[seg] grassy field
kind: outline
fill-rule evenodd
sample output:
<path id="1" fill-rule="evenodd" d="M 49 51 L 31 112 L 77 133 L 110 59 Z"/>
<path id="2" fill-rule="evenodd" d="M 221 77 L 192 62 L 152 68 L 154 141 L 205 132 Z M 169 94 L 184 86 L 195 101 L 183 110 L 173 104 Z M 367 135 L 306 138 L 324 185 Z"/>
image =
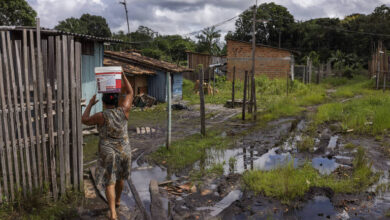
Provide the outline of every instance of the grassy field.
<path id="1" fill-rule="evenodd" d="M 295 200 L 300 198 L 308 191 L 310 187 L 328 187 L 334 190 L 335 193 L 359 193 L 378 180 L 379 176 L 371 171 L 371 167 L 366 158 L 363 148 L 359 148 L 353 163 L 353 172 L 352 176 L 344 177 L 341 178 L 333 174 L 322 176 L 317 170 L 312 167 L 310 163 L 305 163 L 301 168 L 294 168 L 292 161 L 286 166 L 269 171 L 259 171 L 261 170 L 248 171 L 244 173 L 243 180 L 246 187 L 251 190 L 257 193 L 261 193 L 266 196 L 276 198 L 287 204 Z"/>

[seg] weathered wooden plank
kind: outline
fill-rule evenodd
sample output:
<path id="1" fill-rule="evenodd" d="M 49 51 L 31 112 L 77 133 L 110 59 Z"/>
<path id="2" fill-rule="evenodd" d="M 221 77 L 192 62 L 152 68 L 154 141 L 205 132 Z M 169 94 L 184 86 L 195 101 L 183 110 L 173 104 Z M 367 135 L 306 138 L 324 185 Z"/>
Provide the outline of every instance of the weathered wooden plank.
<path id="1" fill-rule="evenodd" d="M 17 115 L 17 121 L 19 121 L 19 129 L 20 131 L 20 127 L 22 127 L 22 133 L 19 132 L 18 140 L 19 139 L 23 138 L 24 142 L 20 141 L 19 152 L 19 157 L 21 165 L 22 187 L 23 185 L 23 195 L 26 196 L 27 188 L 27 175 L 25 165 L 25 161 L 24 152 L 28 151 L 27 133 L 26 124 L 25 108 L 21 107 L 21 109 L 20 114 Z M 13 88 L 19 92 L 19 102 L 22 107 L 24 103 L 23 85 L 22 80 L 21 58 L 20 55 L 19 47 L 20 49 L 20 44 L 15 39 L 14 44 L 15 48 L 16 70 L 18 81 L 18 86 Z M 20 125 L 20 115 L 21 113 L 22 119 L 22 124 Z"/>
<path id="2" fill-rule="evenodd" d="M 9 62 L 8 61 L 9 69 L 9 73 L 8 71 L 9 76 L 7 78 L 7 95 L 9 103 L 10 109 L 12 109 L 17 103 L 17 99 L 16 88 L 14 73 L 13 58 L 11 41 L 10 36 L 10 32 L 8 31 L 6 35 L 7 47 L 8 56 Z M 20 135 L 20 127 L 19 129 L 20 122 L 16 124 L 16 131 L 15 128 L 15 118 L 17 119 L 19 118 L 17 114 L 11 114 L 13 113 L 10 114 L 11 120 L 10 119 L 11 123 L 10 125 L 11 129 L 10 134 L 11 132 L 12 149 L 13 157 L 14 161 L 13 162 L 15 171 L 16 187 L 18 190 L 20 187 L 20 181 L 19 168 L 17 152 L 17 148 L 16 146 L 18 142 L 17 143 L 16 135 Z M 12 97 L 13 95 L 13 100 L 11 100 L 11 95 Z M 12 90 L 12 96 L 11 94 L 11 89 Z M 17 134 L 15 134 L 16 132 L 17 130 Z"/>
<path id="3" fill-rule="evenodd" d="M 46 132 L 45 127 L 44 112 L 44 105 L 43 105 L 45 90 L 45 82 L 43 70 L 43 61 L 42 54 L 41 41 L 40 24 L 40 20 L 38 17 L 36 20 L 36 24 L 37 30 L 36 28 L 37 50 L 37 59 L 38 69 L 39 95 L 40 123 L 41 134 L 44 135 Z M 42 140 L 41 142 L 42 150 L 43 167 L 44 175 L 44 180 L 45 182 L 49 182 L 49 174 L 48 170 L 47 153 L 46 142 Z"/>
<path id="4" fill-rule="evenodd" d="M 74 188 L 77 189 L 78 187 L 78 165 L 77 150 L 78 152 L 77 145 L 77 125 L 76 104 L 76 89 L 75 68 L 75 61 L 74 63 L 75 55 L 75 46 L 73 36 L 70 40 L 69 55 L 70 53 L 69 60 L 70 86 L 71 108 L 71 123 L 72 155 L 72 183 Z"/>
<path id="5" fill-rule="evenodd" d="M 248 81 L 248 71 L 245 71 L 244 85 L 243 98 L 242 113 L 242 120 L 245 120 L 246 108 L 246 104 L 247 100 L 246 99 L 247 91 L 248 87 L 247 89 Z"/>
<path id="6" fill-rule="evenodd" d="M 57 75 L 56 80 L 56 87 L 57 95 L 56 93 L 57 103 L 56 107 L 57 109 L 57 133 L 59 134 L 57 137 L 57 143 L 59 155 L 60 185 L 60 191 L 62 195 L 63 193 L 64 195 L 66 186 L 65 185 L 65 168 L 63 144 L 63 125 L 62 118 L 63 114 L 62 109 L 62 93 L 63 89 L 62 78 L 62 59 L 61 54 L 62 43 L 61 38 L 60 36 L 56 36 L 56 71 Z"/>
<path id="7" fill-rule="evenodd" d="M 29 67 L 29 49 L 27 39 L 27 31 L 25 28 L 23 31 L 23 47 L 24 69 L 24 81 L 26 96 L 26 100 L 27 122 L 29 134 L 27 138 L 27 135 L 25 139 L 30 139 L 34 136 L 34 133 L 31 121 L 32 117 L 31 116 L 31 112 L 32 110 L 30 100 L 30 94 Z M 32 163 L 31 165 L 30 158 L 30 151 L 28 148 L 26 151 L 26 159 L 29 182 L 30 191 L 32 192 L 33 187 L 31 173 L 34 178 L 34 187 L 38 187 L 37 177 L 36 179 L 37 174 L 35 156 L 36 155 L 35 150 L 35 145 L 30 140 L 31 153 L 32 157 L 31 158 Z M 31 167 L 32 164 L 32 169 Z"/>
<path id="8" fill-rule="evenodd" d="M 49 36 L 48 39 L 48 55 L 49 53 L 48 60 L 48 73 L 46 83 L 51 85 L 52 89 L 54 88 L 54 79 L 56 75 L 55 66 L 55 44 L 54 40 L 55 36 Z M 54 95 L 54 92 L 53 93 Z"/>
<path id="9" fill-rule="evenodd" d="M 0 157 L 2 170 L 3 182 L 3 197 L 4 195 L 7 201 L 9 197 L 8 186 L 8 175 L 6 167 L 6 157 L 5 155 L 8 151 L 9 147 L 10 146 L 6 143 L 9 142 L 9 138 L 7 118 L 7 114 L 3 111 L 0 123 L 0 149 L 1 153 Z M 1 109 L 4 110 L 6 105 L 5 95 L 4 90 L 4 86 L 5 82 L 3 78 L 4 73 L 3 72 L 3 66 L 2 68 L 3 59 L 1 59 L 0 62 L 0 97 Z M 0 57 L 5 54 L 4 50 L 4 46 L 2 52 L 0 49 Z M 3 40 L 4 36 L 4 32 L 1 32 L 0 36 Z M 8 160 L 8 165 L 10 162 L 10 160 Z M 3 131 L 3 127 L 4 129 L 4 134 Z"/>
<path id="10" fill-rule="evenodd" d="M 151 180 L 150 183 L 149 188 L 151 200 L 150 208 L 152 220 L 153 219 L 167 220 L 168 218 L 168 216 L 166 212 L 162 203 L 160 195 L 159 190 L 158 182 L 155 180 Z"/>
<path id="11" fill-rule="evenodd" d="M 37 163 L 38 176 L 33 178 L 38 178 L 38 182 L 39 186 L 43 186 L 43 171 L 41 155 L 42 155 L 41 145 L 41 141 L 42 137 L 40 136 L 39 121 L 38 122 L 39 114 L 39 105 L 40 103 L 38 99 L 38 84 L 36 71 L 36 67 L 35 50 L 34 35 L 33 30 L 30 30 L 30 46 L 31 68 L 32 72 L 33 90 L 34 111 L 35 123 L 34 121 L 35 129 L 35 136 L 36 154 L 32 155 L 34 156 L 32 157 L 37 159 L 36 163 Z"/>
<path id="12" fill-rule="evenodd" d="M 79 183 L 79 190 L 82 191 L 84 190 L 83 179 L 83 139 L 82 134 L 81 115 L 82 111 L 81 106 L 81 43 L 79 42 L 75 42 L 75 71 L 76 93 L 76 105 L 77 137 L 78 161 L 78 167 L 79 175 L 78 173 Z"/>
<path id="13" fill-rule="evenodd" d="M 54 127 L 53 116 L 52 111 L 53 113 L 52 94 L 52 89 L 49 83 L 47 85 L 47 98 L 48 122 L 48 126 L 49 146 L 50 168 L 51 180 L 51 185 L 54 199 L 57 200 L 58 196 L 57 182 L 56 177 L 56 169 L 55 150 L 54 145 L 55 141 L 54 132 Z"/>
<path id="14" fill-rule="evenodd" d="M 63 61 L 63 78 L 64 112 L 64 116 L 63 120 L 64 126 L 64 151 L 65 161 L 66 187 L 70 187 L 70 150 L 69 143 L 70 145 L 69 134 L 69 124 L 70 120 L 69 113 L 70 108 L 69 107 L 69 78 L 68 65 L 69 67 L 68 58 L 68 37 L 64 35 L 62 36 L 63 50 L 62 49 L 63 55 L 62 57 Z"/>

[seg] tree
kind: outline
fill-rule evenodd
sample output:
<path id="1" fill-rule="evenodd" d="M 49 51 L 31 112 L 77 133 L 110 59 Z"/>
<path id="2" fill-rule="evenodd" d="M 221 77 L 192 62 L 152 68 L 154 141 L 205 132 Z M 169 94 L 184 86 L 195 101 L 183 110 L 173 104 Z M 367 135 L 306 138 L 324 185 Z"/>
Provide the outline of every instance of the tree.
<path id="1" fill-rule="evenodd" d="M 55 29 L 74 33 L 85 34 L 94 36 L 99 37 L 111 37 L 111 32 L 109 27 L 105 18 L 101 16 L 92 15 L 88 14 L 84 14 L 79 18 L 81 19 L 74 18 L 72 17 L 60 22 L 59 23 L 55 28 Z"/>
<path id="2" fill-rule="evenodd" d="M 197 52 L 205 52 L 212 55 L 217 55 L 220 51 L 219 45 L 218 45 L 220 37 L 221 37 L 220 30 L 216 30 L 216 29 L 213 25 L 213 27 L 202 30 L 201 34 L 197 35 L 196 37 L 198 40 Z"/>
<path id="3" fill-rule="evenodd" d="M 256 23 L 256 40 L 257 42 L 274 46 L 278 46 L 279 42 L 279 34 L 281 34 L 282 40 L 282 45 L 289 47 L 291 45 L 286 43 L 291 37 L 291 27 L 294 23 L 294 18 L 286 8 L 280 5 L 273 3 L 262 3 L 257 9 L 256 16 L 257 20 L 263 21 Z M 240 15 L 235 24 L 236 28 L 235 32 L 230 35 L 234 40 L 250 41 L 252 38 L 251 34 L 252 30 L 253 11 L 253 7 L 251 7 Z"/>
<path id="4" fill-rule="evenodd" d="M 37 14 L 29 5 L 25 0 L 0 0 L 0 25 L 9 26 L 13 25 L 18 26 L 31 26 L 35 25 L 35 18 Z"/>

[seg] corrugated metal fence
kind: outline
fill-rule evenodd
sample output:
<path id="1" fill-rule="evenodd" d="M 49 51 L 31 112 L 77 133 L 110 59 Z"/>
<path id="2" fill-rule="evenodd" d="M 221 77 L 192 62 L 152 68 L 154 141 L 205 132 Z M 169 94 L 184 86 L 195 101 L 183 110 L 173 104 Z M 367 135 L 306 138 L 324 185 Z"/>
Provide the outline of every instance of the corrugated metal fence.
<path id="1" fill-rule="evenodd" d="M 45 36 L 41 38 L 40 28 L 35 29 L 25 29 L 21 31 L 14 31 L 10 30 L 0 31 L 0 169 L 0 199 L 13 200 L 17 192 L 22 191 L 24 196 L 36 188 L 41 188 L 48 183 L 54 199 L 65 192 L 67 188 L 83 189 L 83 176 L 82 169 L 83 165 L 81 119 L 81 105 L 80 101 L 81 93 L 81 43 L 76 41 L 70 36 Z"/>

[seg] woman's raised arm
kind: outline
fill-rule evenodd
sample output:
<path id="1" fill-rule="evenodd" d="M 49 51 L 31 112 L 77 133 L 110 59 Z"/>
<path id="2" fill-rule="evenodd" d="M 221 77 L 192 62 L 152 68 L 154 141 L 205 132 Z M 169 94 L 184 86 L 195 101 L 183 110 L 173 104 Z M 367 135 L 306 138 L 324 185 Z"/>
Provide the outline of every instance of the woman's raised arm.
<path id="1" fill-rule="evenodd" d="M 133 89 L 126 76 L 124 72 L 122 72 L 123 83 L 122 86 L 124 94 L 123 95 L 125 96 L 123 100 L 122 98 L 121 101 L 119 104 L 119 106 L 123 108 L 124 111 L 127 118 L 129 117 L 129 112 L 132 106 L 134 91 L 133 93 Z"/>

